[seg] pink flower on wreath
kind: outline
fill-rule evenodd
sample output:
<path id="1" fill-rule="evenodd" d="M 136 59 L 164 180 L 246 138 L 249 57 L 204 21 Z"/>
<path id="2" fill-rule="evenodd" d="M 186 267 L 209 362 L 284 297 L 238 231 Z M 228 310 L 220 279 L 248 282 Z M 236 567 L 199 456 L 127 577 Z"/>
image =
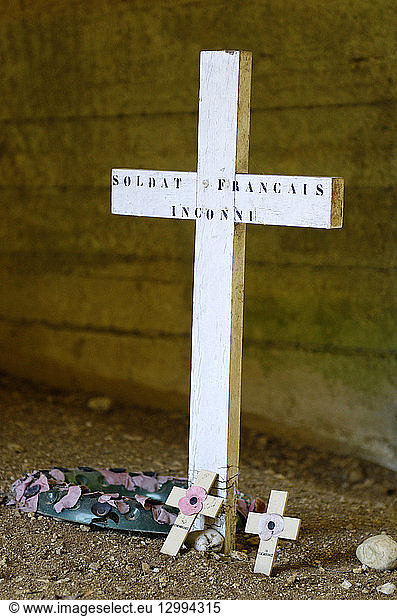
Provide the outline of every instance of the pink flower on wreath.
<path id="1" fill-rule="evenodd" d="M 262 540 L 266 541 L 273 537 L 278 537 L 282 532 L 284 528 L 284 522 L 283 517 L 277 514 L 273 513 L 263 513 L 259 521 L 258 528 L 258 534 Z"/>
<path id="2" fill-rule="evenodd" d="M 186 491 L 186 495 L 178 501 L 178 506 L 181 512 L 186 515 L 191 515 L 198 514 L 202 509 L 203 503 L 207 496 L 207 492 L 202 487 L 198 486 L 192 486 Z"/>

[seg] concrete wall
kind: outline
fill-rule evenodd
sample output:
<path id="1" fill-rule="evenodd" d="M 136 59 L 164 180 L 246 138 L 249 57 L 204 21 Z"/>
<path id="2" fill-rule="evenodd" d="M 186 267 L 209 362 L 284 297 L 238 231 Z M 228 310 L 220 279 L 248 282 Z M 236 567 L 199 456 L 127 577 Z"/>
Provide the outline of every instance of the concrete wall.
<path id="1" fill-rule="evenodd" d="M 193 170 L 196 164 L 198 61 L 200 49 L 251 49 L 254 57 L 250 172 L 343 176 L 346 183 L 345 228 L 331 231 L 267 227 L 248 228 L 243 387 L 243 411 L 246 422 L 258 418 L 268 431 L 358 454 L 396 468 L 396 408 L 391 400 L 396 372 L 395 254 L 393 242 L 396 166 L 393 157 L 395 7 L 392 0 L 284 0 L 164 0 L 85 0 L 18 2 L 0 2 L 0 148 L 1 248 L 0 369 L 36 380 L 45 380 L 55 385 L 110 392 L 144 405 L 186 409 L 189 379 L 193 222 L 122 218 L 109 215 L 109 175 L 111 167 Z"/>

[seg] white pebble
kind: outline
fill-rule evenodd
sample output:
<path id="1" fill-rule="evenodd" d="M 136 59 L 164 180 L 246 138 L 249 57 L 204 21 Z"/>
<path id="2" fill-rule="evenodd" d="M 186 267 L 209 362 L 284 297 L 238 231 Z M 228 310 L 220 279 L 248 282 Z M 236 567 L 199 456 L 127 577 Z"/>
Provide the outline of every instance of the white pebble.
<path id="1" fill-rule="evenodd" d="M 194 547 L 195 550 L 207 552 L 208 551 L 221 551 L 224 539 L 222 535 L 217 531 L 213 529 L 209 528 L 209 529 L 190 532 L 185 541 L 185 545 L 188 547 Z"/>
<path id="2" fill-rule="evenodd" d="M 345 579 L 341 585 L 344 589 L 348 589 L 351 588 L 352 584 L 352 583 L 346 580 Z"/>
<path id="3" fill-rule="evenodd" d="M 230 553 L 230 557 L 233 559 L 235 559 L 241 561 L 247 560 L 247 555 L 242 552 L 238 551 L 233 551 Z"/>
<path id="4" fill-rule="evenodd" d="M 396 589 L 396 588 L 395 584 L 389 582 L 377 587 L 376 590 L 381 593 L 388 595 L 391 595 Z"/>
<path id="5" fill-rule="evenodd" d="M 361 563 L 373 569 L 381 570 L 394 569 L 397 565 L 397 542 L 391 537 L 385 534 L 382 534 L 370 537 L 363 542 L 357 547 L 356 554 Z"/>
<path id="6" fill-rule="evenodd" d="M 107 412 L 111 409 L 113 402 L 111 398 L 105 397 L 95 397 L 90 399 L 89 399 L 87 404 L 88 408 L 92 410 L 100 413 Z"/>

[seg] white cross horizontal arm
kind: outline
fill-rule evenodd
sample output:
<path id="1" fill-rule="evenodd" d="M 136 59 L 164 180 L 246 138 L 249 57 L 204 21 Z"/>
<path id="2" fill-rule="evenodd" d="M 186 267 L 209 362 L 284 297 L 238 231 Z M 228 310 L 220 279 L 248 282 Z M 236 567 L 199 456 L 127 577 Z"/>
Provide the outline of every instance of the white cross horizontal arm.
<path id="1" fill-rule="evenodd" d="M 112 190 L 111 209 L 113 214 L 166 218 L 189 218 L 194 217 L 196 198 L 196 172 L 162 171 L 146 170 L 112 169 Z"/>
<path id="2" fill-rule="evenodd" d="M 299 532 L 301 521 L 300 519 L 287 517 L 283 517 L 284 524 L 284 528 L 282 532 L 279 536 L 280 538 L 285 539 L 296 540 Z"/>
<path id="3" fill-rule="evenodd" d="M 215 518 L 219 512 L 222 502 L 219 498 L 211 495 L 208 495 L 203 505 L 203 509 L 200 513 L 208 517 Z M 173 488 L 167 500 L 166 504 L 172 507 L 178 508 L 178 504 L 181 498 L 185 497 L 186 490 L 182 488 L 174 487 Z"/>
<path id="4" fill-rule="evenodd" d="M 186 489 L 174 486 L 167 499 L 166 504 L 172 507 L 178 508 L 178 504 L 181 498 L 183 498 L 186 494 Z"/>
<path id="5" fill-rule="evenodd" d="M 343 193 L 343 182 L 342 178 L 295 176 L 237 174 L 227 181 L 224 177 L 209 177 L 204 180 L 202 190 L 213 197 L 209 207 L 196 206 L 197 172 L 114 169 L 112 173 L 112 213 L 116 214 L 162 218 L 219 221 L 235 220 L 234 222 L 270 225 L 322 228 L 342 227 Z M 225 207 L 224 200 L 220 199 L 225 192 L 232 192 L 234 197 L 234 207 Z"/>
<path id="6" fill-rule="evenodd" d="M 255 534 L 259 534 L 259 522 L 262 515 L 261 513 L 251 512 L 250 512 L 247 519 L 246 526 L 244 532 L 249 533 Z"/>
<path id="7" fill-rule="evenodd" d="M 211 488 L 214 482 L 217 474 L 209 471 L 199 471 L 195 484 L 196 485 L 201 487 L 208 492 Z M 166 504 L 170 506 L 178 508 L 178 504 L 180 499 L 186 495 L 186 489 L 174 486 L 167 499 Z M 208 495 L 207 499 L 210 497 Z"/>
<path id="8" fill-rule="evenodd" d="M 287 517 L 283 517 L 284 527 L 282 533 L 278 536 L 283 539 L 288 539 L 295 540 L 297 537 L 299 532 L 301 521 L 300 519 Z M 259 523 L 260 519 L 263 514 L 259 513 L 250 512 L 247 521 L 245 529 L 245 533 L 259 534 Z"/>
<path id="9" fill-rule="evenodd" d="M 230 186 L 235 193 L 235 219 L 241 217 L 242 221 L 256 224 L 320 228 L 337 228 L 342 226 L 343 210 L 343 178 L 293 176 L 237 174 L 235 182 Z"/>

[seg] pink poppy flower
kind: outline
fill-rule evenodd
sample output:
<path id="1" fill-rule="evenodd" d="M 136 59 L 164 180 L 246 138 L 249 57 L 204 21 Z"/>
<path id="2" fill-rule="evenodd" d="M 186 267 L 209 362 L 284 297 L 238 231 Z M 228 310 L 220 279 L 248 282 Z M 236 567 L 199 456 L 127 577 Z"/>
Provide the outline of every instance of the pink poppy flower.
<path id="1" fill-rule="evenodd" d="M 24 478 L 18 479 L 12 486 L 12 488 L 15 492 L 15 500 L 13 500 L 8 504 L 16 504 L 19 510 L 25 512 L 36 512 L 38 505 L 38 496 L 40 492 L 44 492 L 49 490 L 49 485 L 46 476 L 38 471 L 34 471 L 33 473 L 29 474 Z M 39 474 L 39 478 L 34 477 Z"/>
<path id="2" fill-rule="evenodd" d="M 258 533 L 261 539 L 265 541 L 269 540 L 270 538 L 279 536 L 282 532 L 284 528 L 284 522 L 283 517 L 277 514 L 273 513 L 263 513 L 259 521 L 258 528 Z"/>
<path id="3" fill-rule="evenodd" d="M 199 513 L 202 509 L 204 500 L 206 499 L 207 493 L 202 487 L 198 486 L 191 486 L 186 492 L 185 497 L 181 498 L 178 503 L 178 506 L 181 512 L 186 515 L 193 515 Z"/>
<path id="4" fill-rule="evenodd" d="M 121 496 L 117 493 L 106 493 L 99 496 L 98 501 L 99 503 L 103 503 L 107 502 L 110 505 L 118 509 L 119 512 L 124 514 L 130 512 L 129 497 Z"/>
<path id="5" fill-rule="evenodd" d="M 173 513 L 168 512 L 162 505 L 154 505 L 152 511 L 153 519 L 159 524 L 164 524 L 173 525 L 176 520 L 177 516 Z"/>
<path id="6" fill-rule="evenodd" d="M 50 475 L 55 479 L 57 483 L 65 483 L 65 477 L 64 472 L 59 469 L 55 468 L 54 468 L 50 470 Z"/>
<path id="7" fill-rule="evenodd" d="M 81 495 L 81 490 L 80 486 L 70 485 L 67 490 L 67 494 L 66 494 L 54 505 L 54 509 L 58 514 L 64 509 L 68 509 L 73 507 L 78 501 Z"/>
<path id="8" fill-rule="evenodd" d="M 114 499 L 119 499 L 120 497 L 119 493 L 104 493 L 99 496 L 98 501 L 99 502 L 101 503 L 108 502 Z"/>

